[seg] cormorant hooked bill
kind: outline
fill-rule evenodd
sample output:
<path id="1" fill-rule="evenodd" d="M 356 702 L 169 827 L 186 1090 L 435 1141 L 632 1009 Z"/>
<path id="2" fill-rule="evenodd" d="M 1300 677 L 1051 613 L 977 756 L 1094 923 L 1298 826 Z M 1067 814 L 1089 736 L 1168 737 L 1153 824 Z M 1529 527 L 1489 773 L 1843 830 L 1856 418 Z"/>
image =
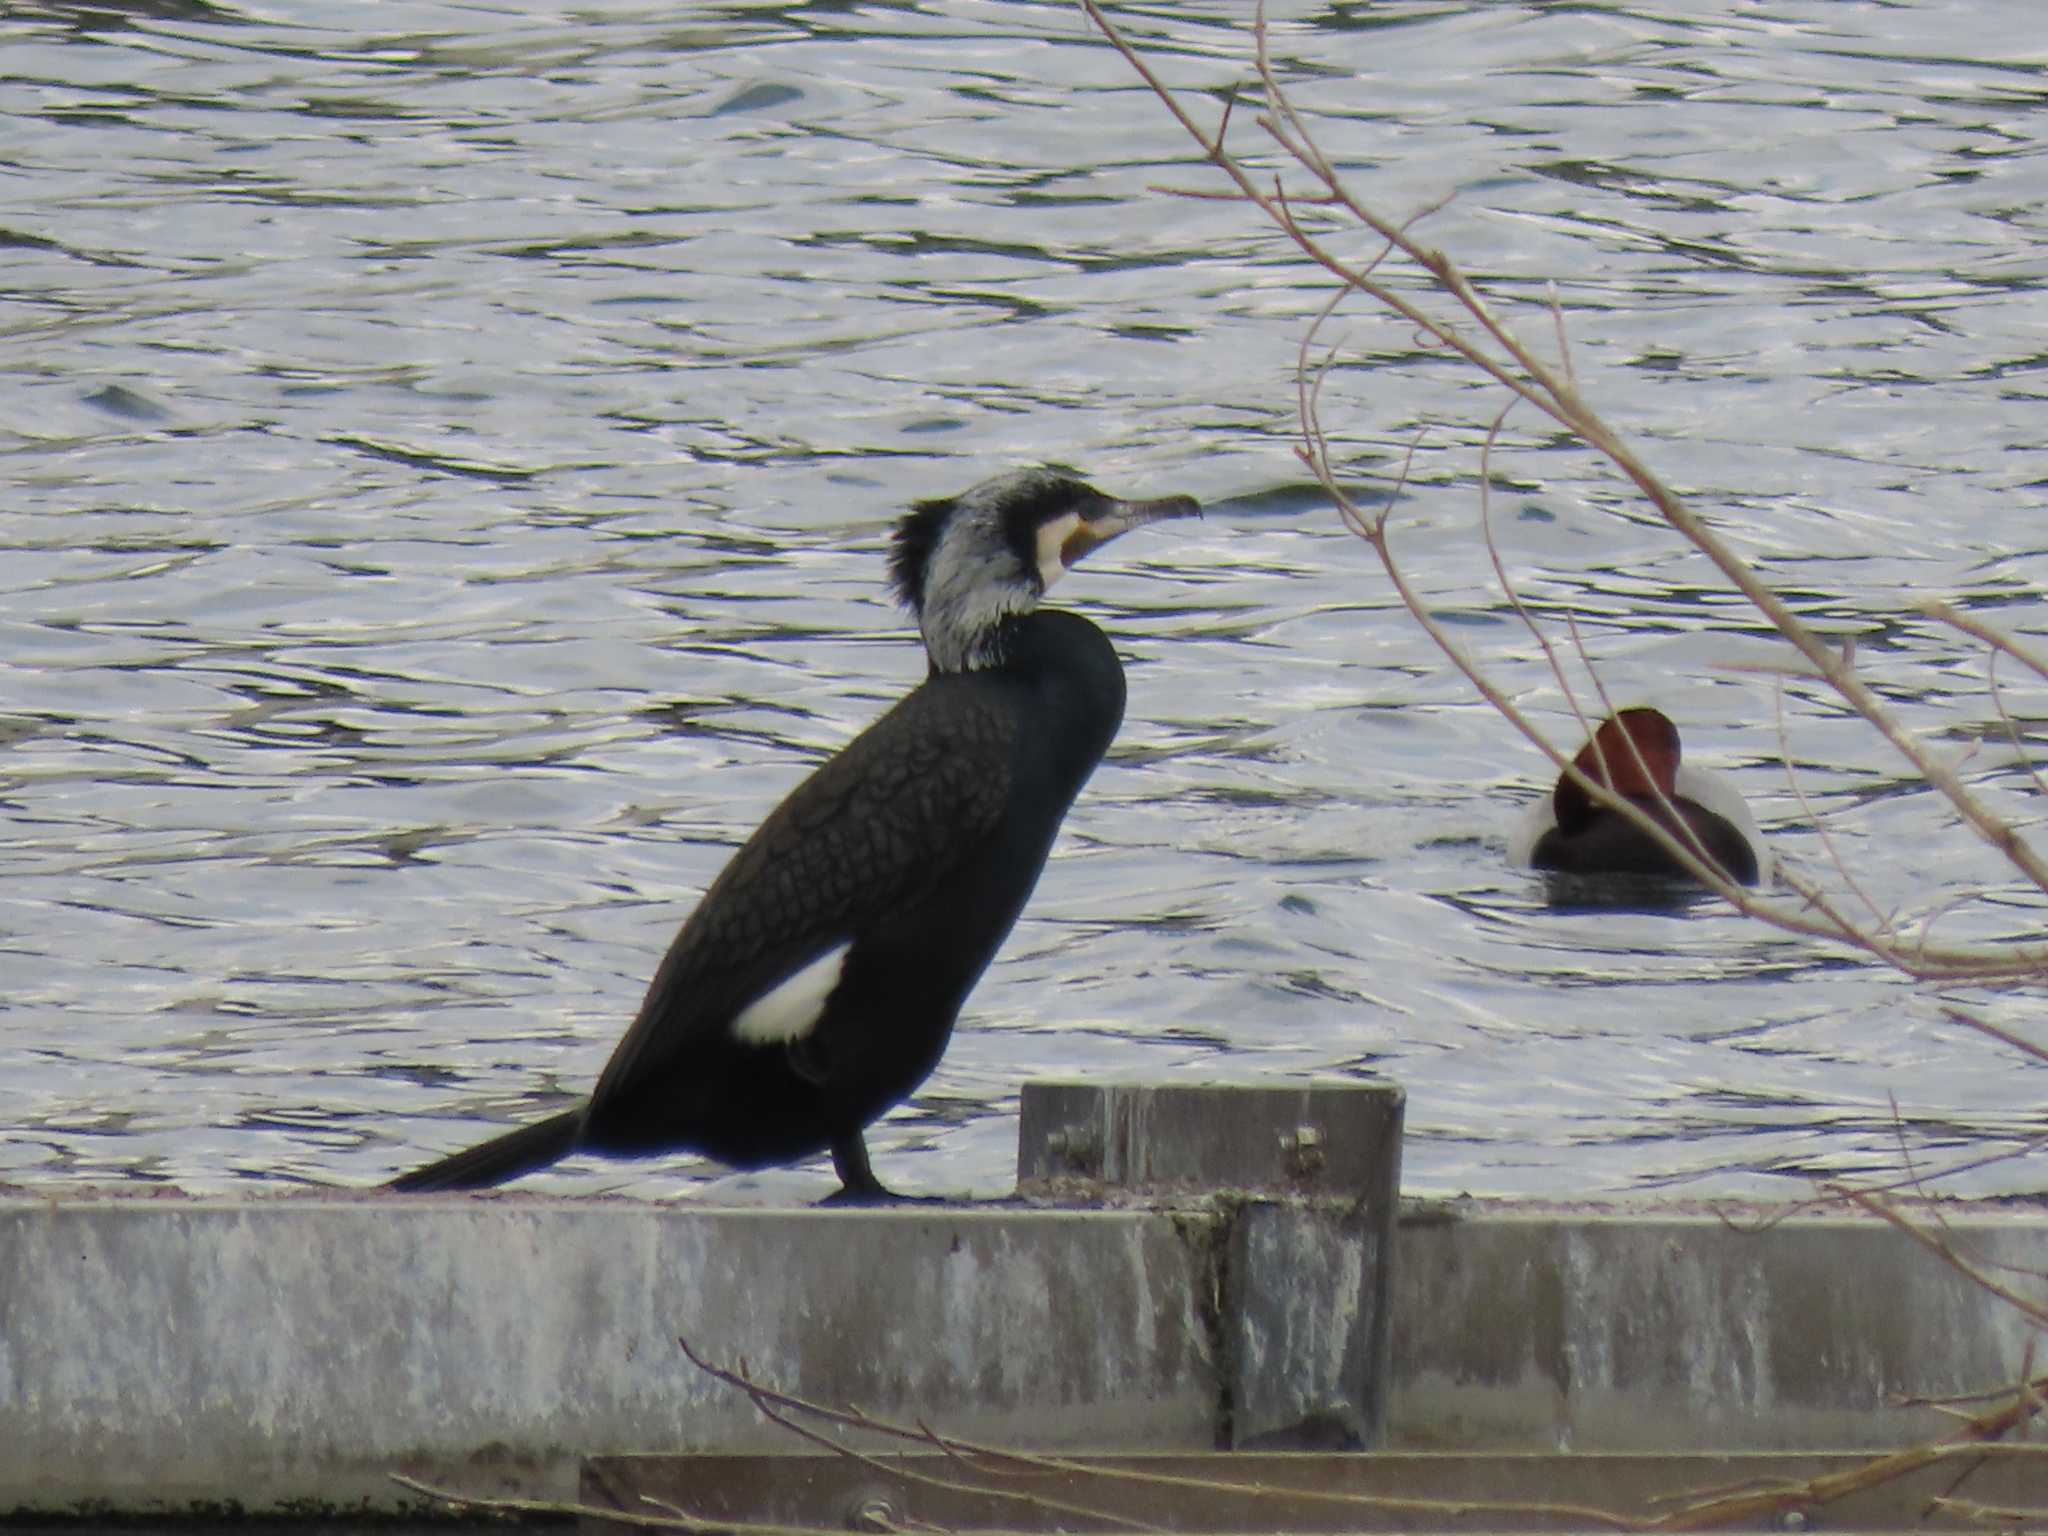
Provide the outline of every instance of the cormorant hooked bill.
<path id="1" fill-rule="evenodd" d="M 1024 469 L 983 482 L 960 496 L 917 504 L 896 526 L 889 568 L 895 592 L 917 617 L 931 667 L 925 681 L 796 787 L 737 851 L 681 928 L 587 1103 L 398 1177 L 386 1187 L 417 1192 L 495 1186 L 577 1151 L 636 1157 L 689 1149 L 742 1169 L 796 1161 L 829 1149 L 843 1188 L 834 1199 L 891 1199 L 870 1168 L 863 1129 L 914 1091 L 939 1062 L 961 1005 L 1027 902 L 1067 809 L 1106 751 L 1122 719 L 1126 684 L 1111 642 L 1085 618 L 1036 606 L 1057 577 L 1087 553 L 1137 525 L 1199 512 L 1190 497 L 1124 502 L 1057 472 Z"/>
<path id="2" fill-rule="evenodd" d="M 1771 866 L 1754 821 L 1738 793 L 1725 780 L 1683 762 L 1679 732 L 1669 717 L 1656 708 L 1639 706 L 1621 710 L 1602 722 L 1574 759 L 1574 766 L 1588 777 L 1612 789 L 1686 844 L 1692 842 L 1736 884 L 1753 885 L 1768 877 Z M 1568 775 L 1560 775 L 1551 796 L 1536 805 L 1510 843 L 1513 861 L 1564 875 L 1629 875 L 1690 882 L 1693 876 L 1655 839 L 1622 814 L 1600 805 Z"/>

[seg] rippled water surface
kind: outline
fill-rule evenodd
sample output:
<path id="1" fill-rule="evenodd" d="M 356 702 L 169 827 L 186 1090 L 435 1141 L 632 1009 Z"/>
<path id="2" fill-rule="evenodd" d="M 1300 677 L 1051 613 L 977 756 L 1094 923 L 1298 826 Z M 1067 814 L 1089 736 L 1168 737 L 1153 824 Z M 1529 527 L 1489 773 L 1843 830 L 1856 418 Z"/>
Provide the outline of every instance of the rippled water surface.
<path id="1" fill-rule="evenodd" d="M 0 1179 L 44 1189 L 87 1180 L 357 1184 L 563 1105 L 590 1084 L 680 917 L 776 796 L 923 674 L 915 638 L 882 594 L 882 538 L 896 508 L 1024 460 L 1075 463 L 1111 489 L 1199 495 L 1208 518 L 1134 535 L 1059 589 L 1114 633 L 1131 677 L 1128 722 L 934 1080 L 871 1137 L 883 1178 L 911 1186 L 1000 1188 L 1010 1175 L 1017 1085 L 1031 1074 L 1221 1077 L 1386 1073 L 1408 1086 L 1410 1189 L 1556 1195 L 1803 1193 L 1813 1176 L 1945 1164 L 2040 1133 L 2048 1075 L 1943 1020 L 1937 994 L 1704 903 L 1679 912 L 1560 913 L 1502 855 L 1541 765 L 1435 652 L 1294 462 L 1293 367 L 1321 280 L 1240 208 L 1152 190 L 1214 185 L 1157 103 L 1067 4 L 359 5 L 16 5 L 0 21 L 5 500 L 0 505 Z M 1327 146 L 1389 213 L 1451 200 L 1424 225 L 1538 338 L 1553 287 L 1584 390 L 1919 727 L 1980 748 L 1969 775 L 2034 818 L 1976 653 L 1909 609 L 1924 594 L 2036 632 L 2048 501 L 2048 46 L 2000 0 L 1933 6 L 1761 0 L 1723 6 L 1276 4 L 1274 48 Z M 1598 462 L 1515 416 L 1492 462 L 1501 553 L 1540 612 L 1572 614 L 1613 690 L 1681 715 L 1695 756 L 1730 768 L 1789 860 L 1822 864 L 1816 814 L 1875 902 L 1921 916 L 2001 875 L 1865 729 L 1804 688 L 1726 664 L 1776 659 L 1753 615 Z M 1395 541 L 1433 610 L 1546 720 L 1564 700 L 1495 583 L 1479 541 L 1478 448 L 1499 397 L 1363 309 L 1340 321 L 1329 425 L 1361 493 L 1383 493 L 1422 429 Z M 1211 112 L 1249 54 L 1236 0 L 1124 12 L 1165 73 Z M 720 1171 L 683 1157 L 647 1166 L 572 1160 L 533 1187 L 673 1192 Z M 2037 912 L 2019 899 L 1945 919 L 1956 936 L 2026 930 Z M 2038 1188 L 2038 1165 L 2003 1163 L 1958 1182 L 1975 1191 Z M 2009 672 L 2008 709 L 2037 730 L 2047 703 Z M 2019 996 L 1988 1007 L 2022 1030 L 2038 1012 Z M 816 1168 L 767 1187 L 822 1192 Z"/>

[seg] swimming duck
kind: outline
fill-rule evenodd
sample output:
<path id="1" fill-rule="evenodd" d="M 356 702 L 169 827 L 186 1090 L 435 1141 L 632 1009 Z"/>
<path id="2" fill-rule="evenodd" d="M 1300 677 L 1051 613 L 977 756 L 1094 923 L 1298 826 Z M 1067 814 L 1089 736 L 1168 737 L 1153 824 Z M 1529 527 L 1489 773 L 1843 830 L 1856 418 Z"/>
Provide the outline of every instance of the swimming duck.
<path id="1" fill-rule="evenodd" d="M 1769 877 L 1770 861 L 1750 812 L 1733 788 L 1720 777 L 1683 763 L 1679 733 L 1669 718 L 1654 707 L 1623 709 L 1602 723 L 1573 761 L 1582 774 L 1610 787 L 1685 842 L 1688 828 L 1702 850 L 1738 884 L 1755 885 Z M 1658 842 L 1622 814 L 1595 803 L 1589 792 L 1562 773 L 1551 795 L 1533 806 L 1510 841 L 1510 857 L 1521 865 L 1568 875 L 1621 874 L 1691 881 L 1692 877 Z"/>

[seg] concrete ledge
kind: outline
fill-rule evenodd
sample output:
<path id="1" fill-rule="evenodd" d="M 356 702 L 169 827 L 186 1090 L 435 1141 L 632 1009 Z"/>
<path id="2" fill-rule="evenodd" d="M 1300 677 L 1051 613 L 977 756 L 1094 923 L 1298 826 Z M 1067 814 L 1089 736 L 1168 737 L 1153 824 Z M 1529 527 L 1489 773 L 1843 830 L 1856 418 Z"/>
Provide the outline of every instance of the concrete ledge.
<path id="1" fill-rule="evenodd" d="M 1259 1199 L 1214 1199 L 1171 1211 L 924 1207 L 861 1211 L 670 1208 L 501 1196 L 248 1202 L 104 1199 L 0 1203 L 0 1510 L 66 1510 L 94 1500 L 125 1509 L 171 1509 L 229 1501 L 254 1510 L 308 1500 L 343 1509 L 405 1503 L 386 1475 L 395 1468 L 549 1497 L 566 1496 L 587 1451 L 781 1447 L 789 1437 L 681 1357 L 677 1336 L 787 1392 L 910 1420 L 926 1417 L 988 1442 L 1081 1448 L 1229 1446 L 1244 1432 L 1283 1446 L 1297 1423 L 1352 1444 L 1384 1421 L 1385 1243 L 1346 1206 L 1293 1201 L 1276 1228 Z M 1305 1245 L 1343 1290 L 1324 1296 L 1305 1267 L 1274 1262 Z"/>
<path id="2" fill-rule="evenodd" d="M 788 1392 L 934 1423 L 976 1440 L 1093 1450 L 1213 1450 L 1234 1408 L 1278 1418 L 1354 1408 L 1362 1324 L 1342 1298 L 1360 1270 L 1342 1212 L 1222 1199 L 1166 1209 L 925 1208 L 863 1212 L 688 1208 L 498 1196 L 220 1201 L 132 1198 L 0 1199 L 0 1510 L 385 1507 L 403 1503 L 384 1474 L 402 1468 L 483 1491 L 569 1496 L 585 1452 L 788 1450 L 789 1438 L 679 1356 L 676 1335 Z M 1389 1438 L 1406 1447 L 1781 1450 L 1893 1446 L 1947 1427 L 1894 1398 L 1992 1388 L 2016 1377 L 2038 1330 L 1899 1232 L 1856 1220 L 1798 1220 L 1755 1234 L 1704 1216 L 1522 1211 L 1509 1207 L 1404 1224 L 1395 1269 Z M 2048 1219 L 1949 1212 L 1948 1231 L 1979 1262 L 2048 1274 Z"/>
<path id="3" fill-rule="evenodd" d="M 94 1499 L 133 1509 L 232 1499 L 251 1509 L 308 1498 L 339 1506 L 396 1504 L 389 1469 L 490 1471 L 531 1494 L 571 1494 L 580 1455 L 594 1449 L 781 1447 L 788 1437 L 681 1357 L 678 1335 L 793 1392 L 968 1424 L 979 1436 L 1063 1444 L 1213 1445 L 1219 1405 L 1204 1250 L 1183 1219 L 1127 1213 L 668 1210 L 626 1205 L 460 1198 L 361 1202 L 41 1201 L 0 1205 L 0 1509 L 61 1509 Z"/>
<path id="4" fill-rule="evenodd" d="M 1800 1217 L 1758 1230 L 1770 1212 L 1744 1211 L 1740 1227 L 1710 1215 L 1520 1211 L 1498 1207 L 1402 1225 L 1397 1241 L 1389 1444 L 1421 1449 L 1790 1450 L 1895 1446 L 1945 1433 L 1954 1421 L 1929 1409 L 1900 1408 L 1897 1400 L 1987 1390 L 2018 1380 L 2033 1348 L 2036 1370 L 2047 1333 L 1908 1236 L 1872 1219 Z M 2039 1298 L 2048 1291 L 2048 1216 L 1979 1213 L 1943 1206 L 1943 1229 L 1959 1253 Z"/>

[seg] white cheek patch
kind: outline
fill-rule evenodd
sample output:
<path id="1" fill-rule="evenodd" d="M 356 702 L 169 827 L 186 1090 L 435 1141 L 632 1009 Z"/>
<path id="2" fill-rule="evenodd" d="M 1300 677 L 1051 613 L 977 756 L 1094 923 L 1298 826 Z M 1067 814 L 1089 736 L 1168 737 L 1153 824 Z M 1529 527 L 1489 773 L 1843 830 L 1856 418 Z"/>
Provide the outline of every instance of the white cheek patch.
<path id="1" fill-rule="evenodd" d="M 1080 527 L 1082 520 L 1078 513 L 1070 512 L 1042 525 L 1037 532 L 1037 568 L 1043 590 L 1049 590 L 1066 568 L 1064 548 L 1069 537 Z"/>
<path id="2" fill-rule="evenodd" d="M 851 942 L 832 948 L 787 977 L 742 1010 L 729 1026 L 733 1038 L 742 1043 L 757 1045 L 787 1044 L 805 1038 L 816 1027 L 831 993 L 838 983 Z"/>

